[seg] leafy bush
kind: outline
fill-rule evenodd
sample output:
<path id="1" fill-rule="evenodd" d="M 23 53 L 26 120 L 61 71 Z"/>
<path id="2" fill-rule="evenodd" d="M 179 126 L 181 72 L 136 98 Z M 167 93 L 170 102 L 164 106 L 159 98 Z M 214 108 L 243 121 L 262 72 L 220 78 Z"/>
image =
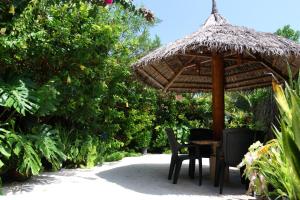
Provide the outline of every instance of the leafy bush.
<path id="1" fill-rule="evenodd" d="M 135 139 L 138 148 L 148 148 L 150 144 L 152 135 L 152 131 L 150 130 L 144 130 L 143 132 L 139 133 L 136 135 L 134 141 Z"/>
<path id="2" fill-rule="evenodd" d="M 251 181 L 251 186 L 256 192 L 269 197 L 287 197 L 290 199 L 300 199 L 300 175 L 299 171 L 300 165 L 300 161 L 299 157 L 300 153 L 299 131 L 300 117 L 300 75 L 297 81 L 290 80 L 290 83 L 285 85 L 286 86 L 285 90 L 279 85 L 273 81 L 273 86 L 280 113 L 280 129 L 275 127 L 274 128 L 276 135 L 276 139 L 270 142 L 264 146 L 258 142 L 249 148 L 249 153 L 247 153 L 241 165 L 246 165 L 246 175 Z"/>
<path id="3" fill-rule="evenodd" d="M 122 160 L 125 157 L 134 157 L 142 155 L 139 153 L 131 152 L 119 151 L 108 155 L 106 155 L 105 160 L 106 162 L 110 162 Z"/>
<path id="4" fill-rule="evenodd" d="M 69 132 L 61 128 L 59 133 L 60 135 L 60 139 L 63 145 L 63 151 L 66 156 L 66 159 L 64 165 L 70 168 L 81 167 L 85 167 L 90 168 L 94 166 L 103 162 L 104 157 L 105 145 L 103 141 L 101 140 L 99 136 L 91 134 L 83 134 L 79 132 Z"/>
<path id="5" fill-rule="evenodd" d="M 300 120 L 300 75 L 296 81 L 290 80 L 290 83 L 285 85 L 286 86 L 285 90 L 279 85 L 275 83 L 273 85 L 274 90 L 276 99 L 279 107 L 280 113 L 280 129 L 275 128 L 276 136 L 277 136 L 279 145 L 282 151 L 285 158 L 285 164 L 290 167 L 286 172 L 286 176 L 290 177 L 291 181 L 287 183 L 290 183 L 290 187 L 287 194 L 290 199 L 300 199 L 300 171 L 299 173 L 300 165 L 300 161 L 299 157 L 300 153 L 300 134 L 299 130 Z"/>
<path id="6" fill-rule="evenodd" d="M 106 156 L 105 161 L 110 162 L 122 160 L 125 156 L 125 153 L 123 152 L 115 152 L 111 154 Z"/>
<path id="7" fill-rule="evenodd" d="M 130 66 L 138 56 L 143 55 L 159 45 L 159 39 L 151 41 L 148 29 L 153 23 L 147 14 L 146 10 L 136 8 L 126 1 L 120 1 L 112 7 L 104 7 L 101 2 L 81 0 L 62 1 L 40 0 L 34 1 L 23 0 L 11 2 L 0 2 L 0 66 L 0 75 L 4 78 L 0 80 L 0 120 L 6 127 L 1 129 L 0 165 L 1 177 L 8 175 L 9 171 L 16 170 L 27 176 L 37 174 L 44 168 L 58 170 L 63 166 L 72 167 L 91 167 L 99 163 L 103 162 L 105 155 L 122 150 L 129 150 L 133 148 L 134 138 L 145 130 L 150 130 L 154 119 L 154 109 L 155 93 L 132 79 Z"/>
<path id="8" fill-rule="evenodd" d="M 60 141 L 58 130 L 53 129 L 51 126 L 43 125 L 38 127 L 33 128 L 32 133 L 27 136 L 32 142 L 36 151 L 38 151 L 40 159 L 41 158 L 45 158 L 47 162 L 51 164 L 51 168 L 54 170 L 58 170 L 62 167 L 62 163 L 66 160 L 66 156 L 63 151 L 61 140 Z"/>
<path id="9" fill-rule="evenodd" d="M 245 166 L 246 168 L 244 175 L 250 180 L 250 184 L 248 192 L 252 191 L 259 195 L 271 197 L 275 197 L 282 196 L 280 197 L 288 196 L 291 186 L 292 177 L 285 175 L 289 172 L 289 167 L 286 162 L 286 158 L 280 148 L 277 139 L 271 141 L 264 145 L 259 142 L 254 143 L 249 149 L 249 152 L 245 156 L 245 157 L 239 167 Z"/>
<path id="10" fill-rule="evenodd" d="M 36 101 L 35 97 L 32 95 L 30 95 L 30 91 L 23 80 L 18 79 L 8 82 L 9 83 L 0 82 L 0 106 L 2 106 L 8 108 L 12 108 L 24 116 L 26 111 L 27 112 L 33 114 L 38 108 L 37 104 L 33 102 Z"/>
<path id="11" fill-rule="evenodd" d="M 187 138 L 189 133 L 189 128 L 196 127 L 211 128 L 212 120 L 211 104 L 211 100 L 210 95 L 204 94 L 199 94 L 194 96 L 189 94 L 184 94 L 180 99 L 182 100 L 176 100 L 176 96 L 172 94 L 166 95 L 159 94 L 156 103 L 158 107 L 156 111 L 156 120 L 153 125 L 154 126 L 153 131 L 150 151 L 157 152 L 165 152 L 169 150 L 169 146 L 167 138 L 165 131 L 166 128 L 172 128 L 177 136 L 180 142 L 187 142 Z"/>
<path id="12" fill-rule="evenodd" d="M 226 127 L 230 128 L 243 127 L 247 127 L 251 129 L 259 130 L 267 132 L 270 130 L 271 125 L 274 121 L 275 107 L 275 103 L 273 104 L 271 103 L 276 101 L 273 99 L 271 90 L 267 88 L 262 89 L 257 89 L 252 91 L 236 92 L 232 92 L 228 93 L 225 97 L 226 101 L 225 102 L 226 110 L 225 117 L 225 121 Z"/>
<path id="13" fill-rule="evenodd" d="M 0 166 L 6 170 L 4 171 L 12 170 L 16 170 L 25 176 L 37 175 L 40 171 L 42 166 L 40 158 L 38 154 L 35 150 L 31 141 L 27 139 L 25 135 L 17 134 L 11 131 L 8 131 L 4 129 L 1 129 L 1 137 L 0 135 L 2 146 L 3 144 L 3 150 L 1 147 L 1 153 L 4 158 L 2 161 L 2 166 Z"/>

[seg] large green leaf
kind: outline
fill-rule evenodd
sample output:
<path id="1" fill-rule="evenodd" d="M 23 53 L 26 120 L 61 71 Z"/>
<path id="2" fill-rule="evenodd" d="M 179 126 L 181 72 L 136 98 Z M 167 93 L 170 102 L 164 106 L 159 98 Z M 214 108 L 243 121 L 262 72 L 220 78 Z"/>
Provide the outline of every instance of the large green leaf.
<path id="1" fill-rule="evenodd" d="M 5 158 L 9 158 L 11 156 L 10 149 L 7 147 L 1 145 L 0 148 L 0 154 L 2 154 Z"/>
<path id="2" fill-rule="evenodd" d="M 24 81 L 20 80 L 19 80 L 9 83 L 5 83 L 2 81 L 0 81 L 0 105 L 4 107 L 13 108 L 19 113 L 25 116 L 26 112 L 33 113 L 38 109 L 38 105 L 36 104 L 37 100 L 34 95 L 30 92 L 30 90 L 27 86 Z"/>
<path id="3" fill-rule="evenodd" d="M 291 126 L 292 130 L 292 136 L 295 141 L 296 146 L 300 149 L 300 97 L 293 91 L 291 95 L 291 110 L 293 115 L 292 118 Z"/>
<path id="4" fill-rule="evenodd" d="M 291 166 L 293 169 L 297 179 L 300 184 L 300 156 L 300 150 L 297 146 L 295 142 L 290 135 L 286 134 L 284 137 L 285 143 L 285 149 L 287 150 L 287 154 L 286 154 L 292 164 Z"/>
<path id="5" fill-rule="evenodd" d="M 281 116 L 280 115 L 281 133 L 276 129 L 276 134 L 281 147 L 283 156 L 285 160 L 284 166 L 286 164 L 285 176 L 289 177 L 289 180 L 285 183 L 287 188 L 288 194 L 291 199 L 300 199 L 300 191 L 299 187 L 300 183 L 300 156 L 299 158 L 300 152 L 300 96 L 299 91 L 300 79 L 297 80 L 299 82 L 290 80 L 290 85 L 286 84 L 286 88 L 284 93 L 281 86 L 275 84 L 273 88 L 275 92 L 277 103 L 278 103 Z"/>
<path id="6" fill-rule="evenodd" d="M 50 126 L 46 125 L 42 125 L 34 128 L 32 134 L 28 136 L 33 143 L 40 156 L 45 158 L 51 163 L 54 170 L 57 170 L 61 168 L 62 164 L 62 162 L 66 160 L 66 155 L 63 153 L 62 148 L 63 150 L 62 144 L 58 136 L 58 130 L 54 129 Z"/>

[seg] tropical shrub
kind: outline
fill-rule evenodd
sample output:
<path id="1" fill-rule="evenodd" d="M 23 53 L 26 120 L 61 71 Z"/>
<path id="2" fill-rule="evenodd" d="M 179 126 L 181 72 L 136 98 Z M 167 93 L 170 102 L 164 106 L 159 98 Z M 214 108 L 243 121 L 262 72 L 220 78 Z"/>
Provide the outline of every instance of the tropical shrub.
<path id="1" fill-rule="evenodd" d="M 263 146 L 262 144 L 256 143 L 249 148 L 249 153 L 246 154 L 244 159 L 240 166 L 246 165 L 245 175 L 250 179 L 250 188 L 262 195 L 275 198 L 282 197 L 287 197 L 290 199 L 300 199 L 300 180 L 299 176 L 300 150 L 299 136 L 300 110 L 300 75 L 299 79 L 294 81 L 290 80 L 289 84 L 285 83 L 285 91 L 281 86 L 274 82 L 273 83 L 273 88 L 275 93 L 275 97 L 279 108 L 280 114 L 279 122 L 280 126 L 279 128 L 274 126 L 274 131 L 276 135 L 276 139 L 275 139 Z"/>
<path id="2" fill-rule="evenodd" d="M 275 128 L 276 136 L 277 136 L 279 145 L 285 157 L 285 162 L 289 167 L 289 171 L 288 169 L 285 175 L 291 177 L 291 187 L 288 193 L 288 197 L 291 199 L 300 199 L 300 171 L 299 173 L 300 165 L 300 128 L 299 130 L 300 122 L 300 76 L 298 76 L 298 80 L 293 81 L 291 78 L 289 84 L 285 83 L 285 90 L 279 85 L 274 82 L 273 86 L 280 113 L 280 129 Z"/>
<path id="3" fill-rule="evenodd" d="M 155 110 L 155 93 L 132 79 L 130 65 L 140 56 L 160 45 L 159 39 L 151 40 L 148 29 L 153 24 L 153 18 L 146 9 L 139 9 L 130 2 L 121 0 L 112 6 L 104 6 L 102 1 L 73 0 L 69 1 L 34 0 L 0 2 L 0 66 L 0 116 L 1 124 L 0 175 L 5 178 L 9 171 L 15 170 L 24 175 L 28 176 L 37 174 L 44 169 L 58 170 L 62 167 L 91 167 L 104 161 L 106 155 L 123 150 L 130 151 L 133 147 L 135 136 L 151 128 Z"/>
<path id="4" fill-rule="evenodd" d="M 225 119 L 226 127 L 230 128 L 243 127 L 247 127 L 251 129 L 264 131 L 265 132 L 269 132 L 271 125 L 274 121 L 275 105 L 275 101 L 272 96 L 273 96 L 271 89 L 267 88 L 257 89 L 252 91 L 236 92 L 232 92 L 228 93 L 225 97 L 226 101 L 225 102 L 226 109 Z"/>
<path id="5" fill-rule="evenodd" d="M 286 25 L 276 31 L 275 34 L 279 35 L 294 41 L 297 42 L 299 42 L 300 35 L 300 31 L 294 30 L 290 25 Z"/>
<path id="6" fill-rule="evenodd" d="M 50 164 L 49 169 L 58 170 L 62 167 L 63 162 L 66 160 L 66 156 L 63 151 L 63 145 L 60 138 L 59 137 L 59 133 L 57 129 L 53 129 L 51 126 L 45 125 L 40 125 L 42 126 L 35 127 L 33 128 L 31 133 L 27 135 L 27 138 L 31 141 L 32 141 L 34 149 L 38 152 L 40 158 L 46 162 Z M 47 163 L 44 163 L 44 167 L 45 165 Z"/>
<path id="7" fill-rule="evenodd" d="M 204 94 L 190 95 L 192 94 L 185 94 L 182 96 L 176 96 L 181 99 L 179 101 L 174 94 L 162 95 L 164 94 L 158 94 L 156 103 L 158 107 L 155 115 L 156 119 L 153 125 L 153 132 L 150 151 L 159 152 L 164 152 L 169 150 L 169 146 L 167 138 L 165 131 L 166 128 L 172 128 L 174 131 L 178 139 L 181 143 L 187 142 L 189 133 L 189 128 L 196 127 L 211 128 L 212 121 L 211 104 L 211 100 L 210 95 Z"/>
<path id="8" fill-rule="evenodd" d="M 15 130 L 16 123 L 19 118 L 24 116 L 27 114 L 33 114 L 38 108 L 35 96 L 31 94 L 31 90 L 25 82 L 17 77 L 9 79 L 7 76 L 8 80 L 6 81 L 0 80 L 0 105 L 2 111 L 0 117 L 1 117 L 1 121 L 5 122 L 1 128 L 1 152 L 0 160 L 1 176 L 10 170 L 17 171 L 24 176 L 28 177 L 39 173 L 41 169 L 41 161 L 36 151 L 33 147 L 32 141 L 28 139 L 26 135 L 18 133 Z"/>
<path id="9" fill-rule="evenodd" d="M 290 169 L 289 165 L 286 163 L 286 159 L 284 153 L 282 152 L 277 139 L 275 139 L 270 141 L 265 145 L 259 142 L 257 142 L 250 146 L 249 151 L 246 155 L 239 167 L 245 166 L 245 171 L 244 175 L 250 180 L 250 183 L 248 193 L 254 192 L 257 195 L 276 198 L 279 197 L 287 197 L 291 190 L 291 184 L 293 177 L 286 175 Z"/>
<path id="10" fill-rule="evenodd" d="M 109 162 L 116 161 L 123 159 L 125 157 L 134 157 L 142 155 L 139 153 L 133 152 L 119 151 L 108 155 L 106 155 L 105 160 L 105 161 Z"/>
<path id="11" fill-rule="evenodd" d="M 90 168 L 94 166 L 103 162 L 104 156 L 105 147 L 104 143 L 99 136 L 93 134 L 77 132 L 75 130 L 69 131 L 63 128 L 59 128 L 59 139 L 62 144 L 62 150 L 66 156 L 65 157 L 65 162 L 63 162 L 64 167 L 72 168 L 81 167 L 86 168 Z"/>

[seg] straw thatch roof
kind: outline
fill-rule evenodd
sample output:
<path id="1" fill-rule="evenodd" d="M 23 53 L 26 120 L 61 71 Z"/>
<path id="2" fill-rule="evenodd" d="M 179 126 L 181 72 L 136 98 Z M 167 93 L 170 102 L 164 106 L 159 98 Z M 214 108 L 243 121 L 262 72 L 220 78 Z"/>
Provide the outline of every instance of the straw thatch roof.
<path id="1" fill-rule="evenodd" d="M 151 53 L 140 59 L 133 67 L 136 74 L 142 81 L 152 86 L 166 91 L 187 92 L 210 91 L 212 87 L 212 70 L 211 65 L 212 57 L 212 53 L 218 53 L 224 56 L 225 74 L 225 89 L 230 91 L 233 90 L 242 90 L 268 86 L 271 85 L 272 73 L 279 80 L 287 79 L 288 74 L 287 69 L 287 63 L 290 64 L 293 75 L 296 75 L 300 62 L 300 45 L 288 39 L 269 33 L 260 32 L 244 27 L 236 26 L 229 24 L 227 20 L 218 13 L 214 4 L 212 13 L 200 29 L 184 38 L 159 48 Z"/>

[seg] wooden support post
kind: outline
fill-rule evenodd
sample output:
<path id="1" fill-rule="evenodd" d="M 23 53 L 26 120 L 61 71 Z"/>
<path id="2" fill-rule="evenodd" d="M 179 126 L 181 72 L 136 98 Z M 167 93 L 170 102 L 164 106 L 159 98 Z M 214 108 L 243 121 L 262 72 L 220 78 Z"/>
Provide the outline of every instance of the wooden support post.
<path id="1" fill-rule="evenodd" d="M 224 85 L 225 80 L 224 75 L 224 60 L 223 56 L 218 54 L 214 53 L 212 57 L 212 91 L 213 109 L 212 107 L 213 113 L 213 125 L 214 139 L 217 140 L 221 140 L 222 136 L 222 132 L 224 128 L 224 111 L 225 107 L 224 100 Z"/>

